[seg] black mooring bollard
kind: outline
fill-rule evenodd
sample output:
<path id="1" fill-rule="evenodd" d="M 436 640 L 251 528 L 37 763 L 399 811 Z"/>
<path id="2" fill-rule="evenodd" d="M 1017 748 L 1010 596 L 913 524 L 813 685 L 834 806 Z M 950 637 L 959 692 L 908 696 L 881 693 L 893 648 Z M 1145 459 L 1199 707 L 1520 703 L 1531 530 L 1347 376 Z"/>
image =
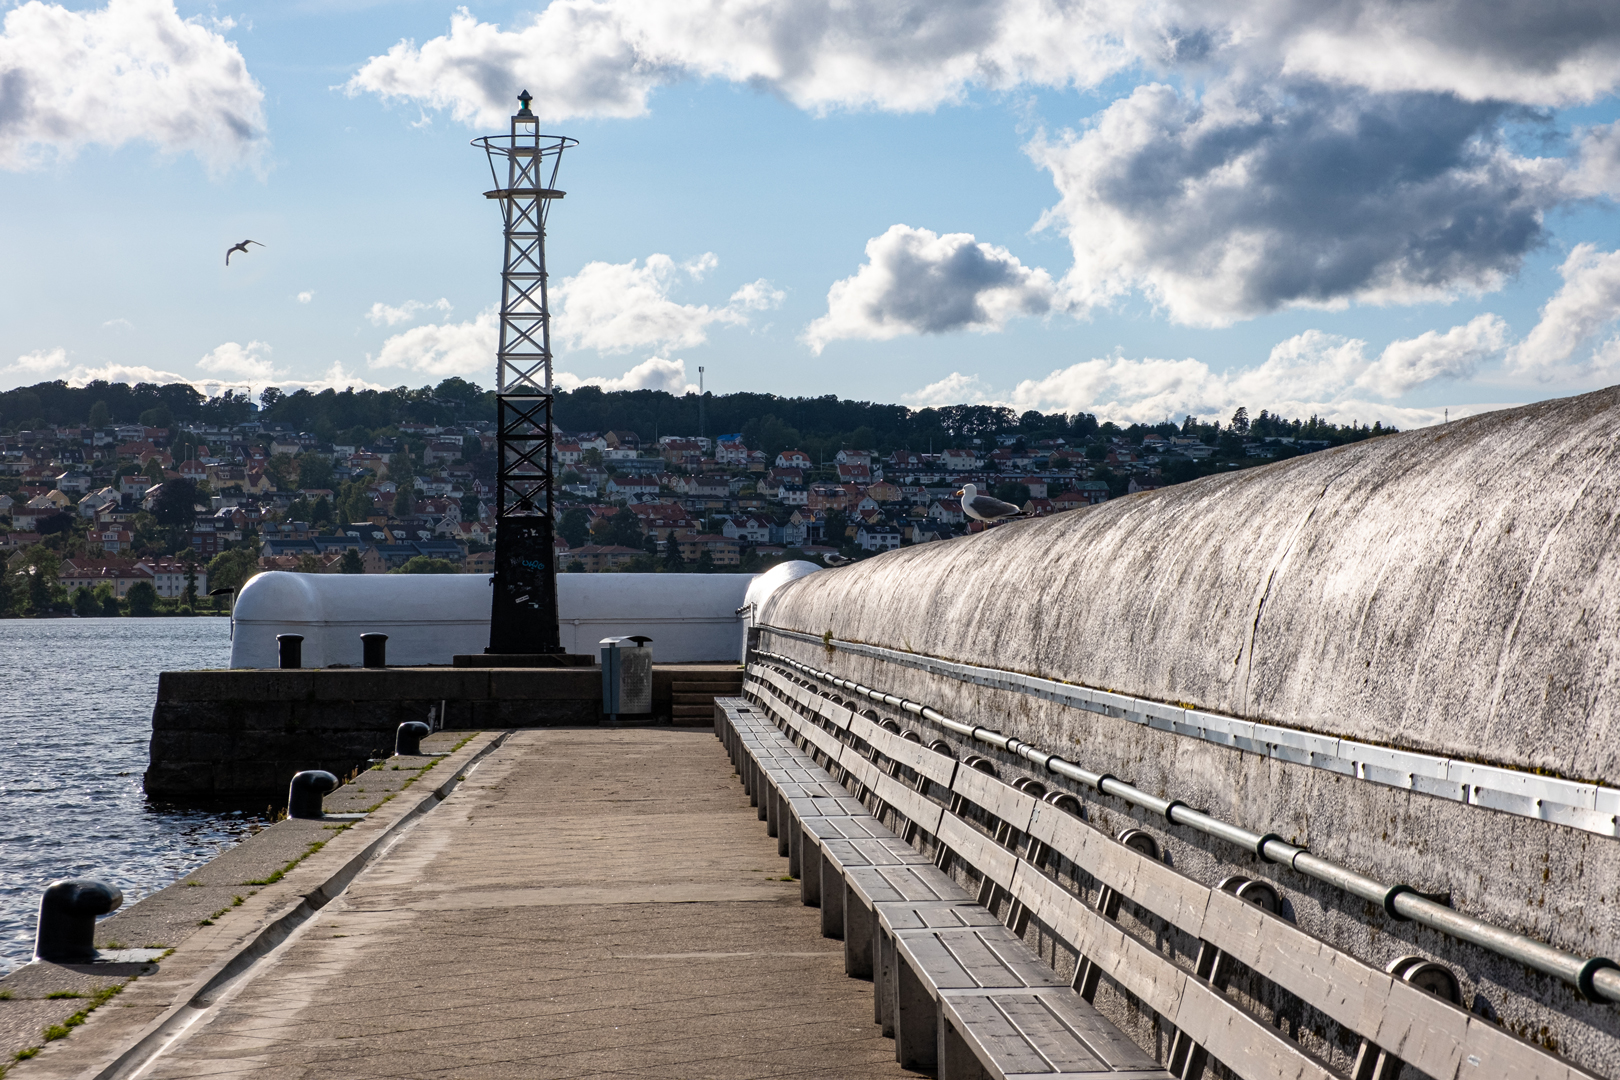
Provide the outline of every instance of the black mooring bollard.
<path id="1" fill-rule="evenodd" d="M 123 898 L 120 890 L 104 882 L 86 879 L 57 880 L 47 886 L 41 898 L 34 954 L 37 960 L 60 963 L 93 962 L 98 955 L 94 945 L 96 916 L 111 912 L 121 905 Z"/>
<path id="2" fill-rule="evenodd" d="M 360 635 L 363 648 L 363 667 L 368 668 L 386 668 L 386 643 L 388 639 L 388 635 L 380 633 L 366 633 Z"/>
<path id="3" fill-rule="evenodd" d="M 284 669 L 296 669 L 301 668 L 301 644 L 304 639 L 302 635 L 292 634 L 282 634 L 277 636 L 279 651 L 279 668 Z"/>
<path id="4" fill-rule="evenodd" d="M 411 721 L 400 724 L 397 730 L 395 751 L 396 755 L 415 756 L 420 755 L 420 740 L 432 733 L 431 729 L 427 724 L 417 721 Z"/>
<path id="5" fill-rule="evenodd" d="M 324 796 L 337 788 L 339 779 L 332 773 L 322 770 L 299 771 L 292 779 L 289 788 L 288 817 L 299 819 L 320 819 L 324 817 L 322 802 Z"/>

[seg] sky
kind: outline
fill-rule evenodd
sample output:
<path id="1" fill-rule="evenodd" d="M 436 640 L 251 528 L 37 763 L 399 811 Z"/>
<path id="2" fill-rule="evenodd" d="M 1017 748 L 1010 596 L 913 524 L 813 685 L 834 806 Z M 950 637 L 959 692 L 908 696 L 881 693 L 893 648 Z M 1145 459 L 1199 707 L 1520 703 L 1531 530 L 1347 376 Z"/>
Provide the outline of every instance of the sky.
<path id="1" fill-rule="evenodd" d="M 200 4 L 134 0 L 0 3 L 0 389 L 48 380 L 191 381 L 205 391 L 423 385 L 454 375 L 493 386 L 502 233 L 477 135 L 501 133 L 525 88 L 545 130 L 580 140 L 564 157 L 548 237 L 558 385 L 686 390 L 757 391 L 927 405 L 986 402 L 1128 422 L 1228 417 L 1237 407 L 1406 427 L 1610 385 L 1620 371 L 1620 4 L 1598 0 L 598 0 L 539 3 L 343 0 Z M 247 238 L 259 243 L 225 263 L 226 248 Z"/>

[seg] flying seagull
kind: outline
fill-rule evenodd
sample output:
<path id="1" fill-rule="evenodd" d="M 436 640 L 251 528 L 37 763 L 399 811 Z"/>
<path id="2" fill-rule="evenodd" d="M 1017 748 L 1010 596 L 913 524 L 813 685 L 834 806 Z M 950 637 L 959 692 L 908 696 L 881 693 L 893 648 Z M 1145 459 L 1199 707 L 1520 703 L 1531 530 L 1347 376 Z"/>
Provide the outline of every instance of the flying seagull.
<path id="1" fill-rule="evenodd" d="M 823 561 L 827 566 L 836 568 L 852 563 L 854 560 L 838 554 L 828 554 L 823 556 Z"/>
<path id="2" fill-rule="evenodd" d="M 226 256 L 226 265 L 229 265 L 230 258 L 231 254 L 237 252 L 248 253 L 248 244 L 256 244 L 259 246 L 266 246 L 259 242 L 248 239 L 241 242 L 228 249 Z"/>
<path id="3" fill-rule="evenodd" d="M 992 522 L 1015 517 L 1027 516 L 1025 512 L 1015 505 L 986 495 L 979 495 L 975 484 L 967 483 L 955 494 L 960 497 L 963 512 L 977 521 Z"/>

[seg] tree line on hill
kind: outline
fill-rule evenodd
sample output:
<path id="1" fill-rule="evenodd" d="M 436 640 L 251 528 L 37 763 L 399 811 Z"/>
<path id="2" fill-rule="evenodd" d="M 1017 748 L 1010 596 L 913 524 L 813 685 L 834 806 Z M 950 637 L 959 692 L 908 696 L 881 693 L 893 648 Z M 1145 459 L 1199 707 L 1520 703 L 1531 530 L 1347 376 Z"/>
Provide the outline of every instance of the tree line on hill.
<path id="1" fill-rule="evenodd" d="M 1086 413 L 1018 413 L 999 405 L 959 405 L 920 409 L 827 396 L 797 397 L 743 392 L 702 395 L 701 418 L 705 435 L 741 434 L 746 445 L 772 456 L 784 449 L 802 449 L 816 461 L 828 460 L 843 446 L 886 454 L 898 449 L 933 452 L 1010 432 L 1031 442 L 1059 436 L 1071 444 L 1102 443 L 1118 435 L 1138 443 L 1149 434 L 1192 435 L 1213 446 L 1224 436 L 1304 439 L 1337 445 L 1395 431 L 1382 425 L 1336 424 L 1318 418 L 1286 419 L 1264 410 L 1252 421 L 1242 408 L 1227 422 L 1189 417 L 1185 422 L 1121 427 Z M 453 376 L 432 387 L 285 393 L 273 386 L 260 394 L 257 413 L 247 395 L 233 392 L 209 399 L 188 383 L 131 385 L 98 380 L 77 388 L 59 380 L 0 392 L 0 428 L 17 432 L 48 424 L 100 427 L 114 423 L 167 427 L 184 420 L 229 425 L 251 420 L 287 424 L 327 440 L 363 442 L 409 423 L 448 424 L 495 420 L 495 394 Z M 701 401 L 696 393 L 676 395 L 660 390 L 604 391 L 593 385 L 558 394 L 555 407 L 556 425 L 563 431 L 631 431 L 648 444 L 661 435 L 699 434 Z"/>

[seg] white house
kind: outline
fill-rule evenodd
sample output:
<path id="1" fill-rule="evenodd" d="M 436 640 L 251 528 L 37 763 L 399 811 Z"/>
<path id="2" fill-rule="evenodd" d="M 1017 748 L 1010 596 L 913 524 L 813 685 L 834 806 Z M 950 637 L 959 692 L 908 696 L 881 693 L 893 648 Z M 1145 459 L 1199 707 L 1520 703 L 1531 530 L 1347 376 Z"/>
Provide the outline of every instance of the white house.
<path id="1" fill-rule="evenodd" d="M 92 480 L 90 474 L 77 470 L 67 470 L 54 478 L 57 489 L 66 493 L 77 496 L 89 492 Z"/>
<path id="2" fill-rule="evenodd" d="M 767 543 L 771 541 L 772 523 L 767 519 L 755 516 L 743 516 L 727 519 L 722 527 L 721 533 L 730 538 L 753 544 Z"/>
<path id="3" fill-rule="evenodd" d="M 775 463 L 776 468 L 791 468 L 808 469 L 812 467 L 812 461 L 805 452 L 798 450 L 787 450 L 778 454 Z"/>
<path id="4" fill-rule="evenodd" d="M 78 503 L 78 510 L 81 516 L 88 518 L 94 518 L 98 512 L 109 506 L 116 506 L 121 502 L 119 494 L 109 486 L 84 496 Z M 0 502 L 0 515 L 8 512 L 6 504 Z"/>
<path id="5" fill-rule="evenodd" d="M 864 550 L 880 552 L 899 547 L 901 543 L 901 533 L 899 529 L 892 526 L 861 525 L 856 531 L 856 545 Z"/>
<path id="6" fill-rule="evenodd" d="M 166 598 L 177 598 L 184 595 L 187 587 L 187 578 L 192 568 L 187 564 L 167 559 L 142 559 L 135 564 L 137 568 L 144 569 L 151 574 L 152 582 L 159 595 Z M 206 567 L 200 564 L 195 567 L 197 595 L 204 598 L 208 592 Z"/>
<path id="7" fill-rule="evenodd" d="M 28 530 L 35 528 L 39 521 L 58 512 L 60 508 L 52 500 L 42 495 L 31 499 L 21 507 L 13 506 L 11 513 L 14 526 L 19 529 Z"/>
<path id="8" fill-rule="evenodd" d="M 775 497 L 777 501 L 790 506 L 808 506 L 808 488 L 802 485 L 794 484 L 783 481 L 777 489 Z"/>
<path id="9" fill-rule="evenodd" d="M 651 478 L 615 476 L 609 479 L 606 486 L 607 497 L 611 499 L 624 498 L 630 501 L 654 501 L 658 498 L 659 486 L 657 480 Z"/>

